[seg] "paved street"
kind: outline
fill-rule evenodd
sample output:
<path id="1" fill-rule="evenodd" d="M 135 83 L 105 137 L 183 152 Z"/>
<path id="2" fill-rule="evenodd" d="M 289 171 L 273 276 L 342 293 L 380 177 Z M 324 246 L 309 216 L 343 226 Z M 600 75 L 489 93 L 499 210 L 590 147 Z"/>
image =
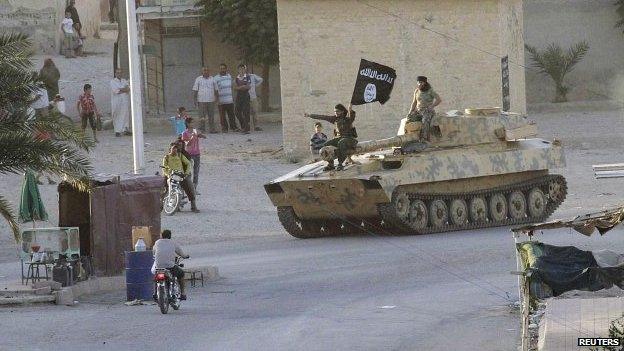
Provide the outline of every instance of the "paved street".
<path id="1" fill-rule="evenodd" d="M 226 152 L 224 135 L 207 141 L 204 151 L 213 150 L 205 159 L 201 205 L 204 213 L 198 216 L 185 213 L 163 218 L 163 227 L 173 228 L 192 256 L 193 265 L 217 265 L 223 279 L 189 291 L 190 299 L 178 310 L 162 316 L 155 305 L 125 307 L 123 292 L 83 298 L 75 307 L 43 306 L 0 308 L 1 349 L 51 349 L 78 350 L 130 350 L 140 348 L 156 350 L 473 350 L 516 350 L 519 340 L 519 315 L 507 306 L 517 299 L 516 277 L 508 273 L 515 269 L 512 237 L 507 228 L 405 237 L 363 235 L 298 241 L 283 232 L 261 187 L 262 183 L 296 166 L 263 154 L 243 156 Z M 552 113 L 539 115 L 538 123 L 545 137 L 558 136 L 567 147 L 568 168 L 562 173 L 569 179 L 570 196 L 555 216 L 571 216 L 578 213 L 620 203 L 623 193 L 620 179 L 593 181 L 591 163 L 623 162 L 620 150 L 623 129 L 621 111 L 604 111 L 586 115 L 579 113 Z M 555 244 L 575 245 L 583 249 L 604 248 L 624 252 L 621 228 L 603 237 L 586 238 L 566 230 L 551 232 L 536 239 Z M 280 144 L 279 126 L 270 126 L 267 132 L 246 137 L 230 135 L 228 143 L 246 146 L 247 151 L 275 148 Z M 95 152 L 102 160 L 95 167 L 119 171 L 129 157 L 112 137 L 105 139 Z M 5 277 L 14 274 L 16 266 L 6 248 L 0 274 Z M 168 137 L 148 134 L 148 142 L 153 143 L 147 159 L 157 159 L 159 144 Z M 43 186 L 51 214 L 55 211 L 53 187 Z M 10 176 L 5 185 L 19 187 L 19 177 Z M 5 188 L 10 194 L 17 189 Z"/>

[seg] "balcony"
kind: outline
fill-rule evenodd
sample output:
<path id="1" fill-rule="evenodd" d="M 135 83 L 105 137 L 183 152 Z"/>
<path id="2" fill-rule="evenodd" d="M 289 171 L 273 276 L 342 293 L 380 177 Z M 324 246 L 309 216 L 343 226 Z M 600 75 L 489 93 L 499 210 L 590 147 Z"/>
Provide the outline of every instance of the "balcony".
<path id="1" fill-rule="evenodd" d="M 137 9 L 137 14 L 143 19 L 175 18 L 185 17 L 183 18 L 194 17 L 199 17 L 199 9 L 195 5 L 198 0 L 141 0 Z"/>
<path id="2" fill-rule="evenodd" d="M 179 6 L 189 6 L 193 7 L 198 0 L 139 0 L 139 7 L 159 7 L 164 6 L 168 7 Z"/>

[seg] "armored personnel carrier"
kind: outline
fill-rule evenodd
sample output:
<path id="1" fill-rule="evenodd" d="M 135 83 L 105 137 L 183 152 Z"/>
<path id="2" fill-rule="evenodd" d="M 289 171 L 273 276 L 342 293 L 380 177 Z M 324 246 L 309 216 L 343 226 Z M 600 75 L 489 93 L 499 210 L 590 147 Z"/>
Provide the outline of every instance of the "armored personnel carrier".
<path id="1" fill-rule="evenodd" d="M 326 161 L 309 164 L 276 179 L 265 185 L 266 192 L 277 209 L 279 220 L 290 234 L 299 238 L 311 238 L 345 233 L 368 232 L 379 234 L 418 234 L 501 226 L 544 221 L 565 199 L 567 192 L 566 180 L 563 176 L 549 173 L 551 169 L 565 167 L 563 149 L 557 140 L 552 142 L 536 138 L 537 127 L 521 115 L 501 112 L 497 109 L 468 109 L 463 112 L 435 116 L 432 122 L 430 141 L 425 143 L 419 141 L 418 125 L 408 124 L 403 120 L 397 136 L 387 139 L 360 142 L 354 151 L 353 162 L 340 171 L 323 171 Z"/>

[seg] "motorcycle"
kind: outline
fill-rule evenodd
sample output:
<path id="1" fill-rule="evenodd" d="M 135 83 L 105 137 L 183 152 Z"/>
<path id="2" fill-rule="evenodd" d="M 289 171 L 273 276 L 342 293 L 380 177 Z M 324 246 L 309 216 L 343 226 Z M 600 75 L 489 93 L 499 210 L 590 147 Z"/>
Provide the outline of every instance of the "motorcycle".
<path id="1" fill-rule="evenodd" d="M 178 171 L 174 171 L 168 178 L 168 182 L 167 193 L 163 200 L 163 208 L 164 212 L 168 215 L 173 215 L 177 211 L 181 211 L 184 206 L 187 202 L 181 184 L 185 177 L 184 173 Z"/>
<path id="2" fill-rule="evenodd" d="M 167 269 L 156 269 L 154 278 L 155 284 L 155 298 L 162 314 L 167 314 L 170 306 L 175 310 L 179 310 L 181 303 L 181 289 L 177 278 Z M 183 267 L 184 265 L 179 263 L 181 258 L 177 257 L 175 262 L 179 267 Z"/>

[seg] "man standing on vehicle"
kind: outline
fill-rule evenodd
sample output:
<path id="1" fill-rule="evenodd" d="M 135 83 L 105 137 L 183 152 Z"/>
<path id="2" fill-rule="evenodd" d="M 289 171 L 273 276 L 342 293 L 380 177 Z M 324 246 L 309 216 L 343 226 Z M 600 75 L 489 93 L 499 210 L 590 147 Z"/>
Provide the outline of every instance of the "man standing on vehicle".
<path id="1" fill-rule="evenodd" d="M 191 178 L 191 170 L 192 168 L 189 160 L 178 151 L 178 144 L 174 142 L 170 144 L 169 153 L 164 156 L 162 163 L 164 176 L 169 178 L 173 172 L 179 172 L 184 174 L 184 179 L 181 184 L 182 187 L 191 203 L 191 211 L 198 213 L 199 211 L 196 206 L 196 201 L 194 187 Z"/>
<path id="2" fill-rule="evenodd" d="M 166 229 L 161 232 L 161 238 L 155 242 L 153 247 L 154 261 L 154 269 L 168 269 L 178 280 L 181 294 L 180 300 L 186 300 L 186 295 L 183 269 L 176 264 L 175 260 L 176 256 L 188 259 L 190 256 L 184 253 L 180 246 L 176 242 L 171 239 L 171 231 Z"/>

